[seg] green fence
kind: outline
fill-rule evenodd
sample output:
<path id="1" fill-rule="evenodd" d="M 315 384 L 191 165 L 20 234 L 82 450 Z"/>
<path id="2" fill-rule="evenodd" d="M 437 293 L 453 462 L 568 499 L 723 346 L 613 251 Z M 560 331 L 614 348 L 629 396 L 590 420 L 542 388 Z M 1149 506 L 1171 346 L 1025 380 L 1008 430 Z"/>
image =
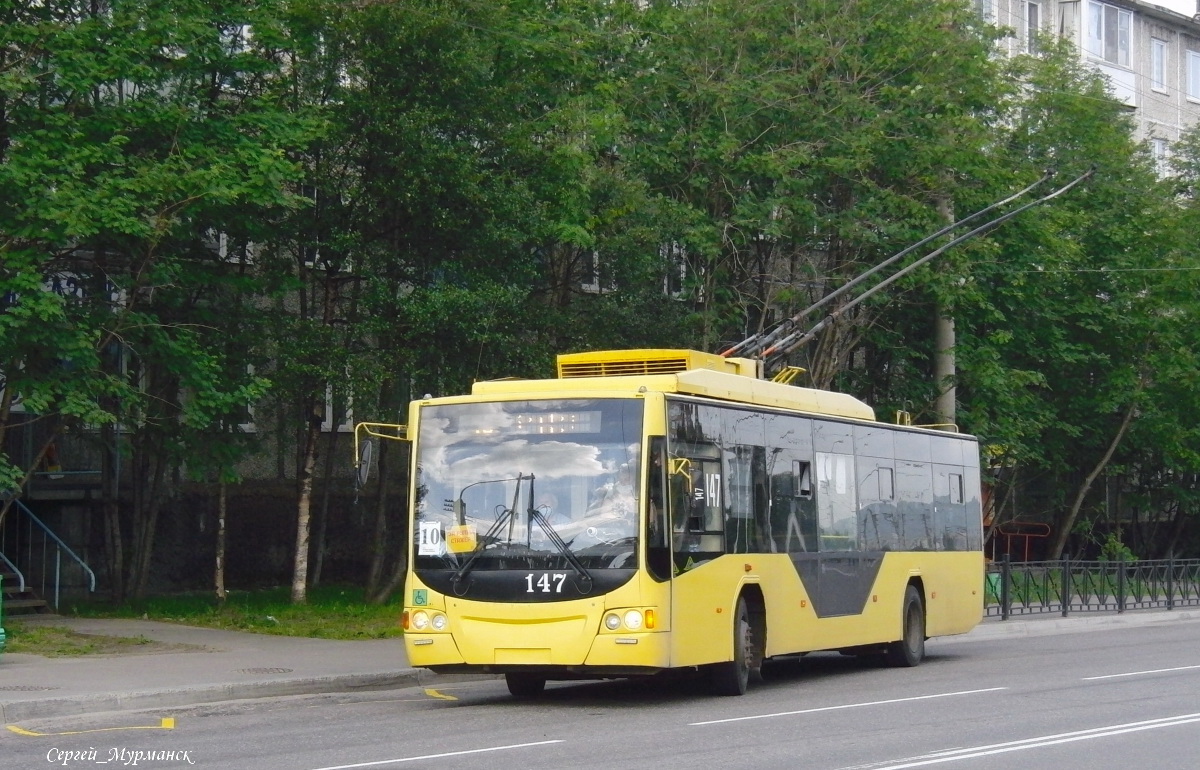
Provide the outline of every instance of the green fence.
<path id="1" fill-rule="evenodd" d="M 1115 612 L 1137 609 L 1170 609 L 1187 606 L 1200 606 L 1200 559 L 1139 560 L 1135 562 L 1073 560 L 1066 557 L 1056 561 L 1012 562 L 1006 559 L 988 565 L 985 583 L 985 615 L 1005 619 L 1013 616 L 1048 613 Z"/>

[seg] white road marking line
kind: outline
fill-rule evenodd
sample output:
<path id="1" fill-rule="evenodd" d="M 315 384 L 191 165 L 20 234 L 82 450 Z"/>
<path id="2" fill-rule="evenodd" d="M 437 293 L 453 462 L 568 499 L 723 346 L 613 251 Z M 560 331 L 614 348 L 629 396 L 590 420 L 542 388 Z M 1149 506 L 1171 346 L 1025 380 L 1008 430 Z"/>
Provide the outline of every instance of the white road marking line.
<path id="1" fill-rule="evenodd" d="M 961 747 L 955 748 L 945 749 L 917 756 L 905 758 L 901 760 L 891 759 L 844 767 L 838 770 L 879 770 L 892 763 L 899 761 L 911 761 L 939 757 L 954 754 L 958 752 L 967 750 Z"/>
<path id="2" fill-rule="evenodd" d="M 1162 669 L 1132 672 L 1083 678 L 1083 681 L 1091 681 L 1136 676 L 1171 672 L 1189 670 L 1200 669 L 1200 665 L 1192 665 L 1179 667 Z"/>
<path id="3" fill-rule="evenodd" d="M 537 742 L 500 746 L 427 755 L 358 763 L 318 768 L 313 770 L 349 770 L 353 768 L 360 768 L 435 759 L 445 758 L 490 752 L 555 744 L 565 742 L 561 740 L 549 740 Z"/>
<path id="4" fill-rule="evenodd" d="M 1000 691 L 1009 689 L 1005 687 L 997 687 L 984 689 L 944 693 L 860 703 L 849 704 L 775 713 L 689 723 L 689 726 L 699 726 L 796 715 L 891 704 L 967 695 Z"/>
<path id="5" fill-rule="evenodd" d="M 1200 722 L 1200 713 L 1196 713 L 1139 722 L 1129 723 L 1051 735 L 1002 743 L 949 751 L 898 760 L 899 764 L 876 763 L 870 766 L 876 770 L 901 770 L 966 759 L 970 759 L 1035 748 L 1040 748 L 1097 738 L 1109 737 L 1128 733 Z"/>

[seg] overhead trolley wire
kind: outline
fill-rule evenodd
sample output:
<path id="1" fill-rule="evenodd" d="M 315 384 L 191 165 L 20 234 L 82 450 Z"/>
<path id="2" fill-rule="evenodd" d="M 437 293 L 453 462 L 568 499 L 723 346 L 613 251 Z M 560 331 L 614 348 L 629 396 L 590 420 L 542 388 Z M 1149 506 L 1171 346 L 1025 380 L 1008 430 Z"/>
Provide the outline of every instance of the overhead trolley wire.
<path id="1" fill-rule="evenodd" d="M 768 369 L 787 355 L 810 341 L 821 331 L 847 312 L 881 290 L 957 245 L 994 228 L 1025 211 L 1054 199 L 1091 177 L 1096 172 L 1094 167 L 1075 179 L 1045 195 L 984 223 L 957 237 L 898 271 L 831 313 L 805 332 L 795 331 L 780 336 L 777 329 L 765 337 L 770 337 L 769 347 L 759 343 L 753 347 L 760 351 L 765 365 Z M 856 285 L 866 278 L 931 240 L 947 233 L 964 223 L 1020 197 L 1049 178 L 1053 174 L 1049 174 L 1037 182 L 1012 196 L 951 225 L 915 244 L 861 275 L 784 323 L 786 329 L 794 328 L 805 316 Z"/>
<path id="2" fill-rule="evenodd" d="M 756 334 L 722 351 L 720 355 L 725 357 L 738 356 L 754 356 L 769 348 L 811 313 L 845 293 L 875 274 L 893 264 L 919 248 L 985 215 L 1022 197 L 1055 176 L 1056 171 L 1050 170 L 1044 176 L 1025 188 L 1002 200 L 996 202 L 953 223 L 948 225 L 906 248 L 872 268 L 864 272 L 842 286 L 788 319 L 784 320 L 769 331 Z"/>

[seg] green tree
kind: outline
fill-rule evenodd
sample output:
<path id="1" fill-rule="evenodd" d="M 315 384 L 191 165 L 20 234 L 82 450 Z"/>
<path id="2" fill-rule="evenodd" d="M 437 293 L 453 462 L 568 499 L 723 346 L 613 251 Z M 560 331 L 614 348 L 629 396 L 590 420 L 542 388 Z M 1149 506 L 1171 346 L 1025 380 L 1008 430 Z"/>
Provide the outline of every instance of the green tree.
<path id="1" fill-rule="evenodd" d="M 115 473 L 110 473 L 105 512 L 110 579 L 117 598 L 144 590 L 165 480 L 182 457 L 187 429 L 201 429 L 253 394 L 249 380 L 228 380 L 218 329 L 199 323 L 194 311 L 206 298 L 201 283 L 189 283 L 198 232 L 248 230 L 248 223 L 297 204 L 283 184 L 296 173 L 283 148 L 295 145 L 304 127 L 276 103 L 270 88 L 288 40 L 271 2 L 219 3 L 51 0 L 42 4 L 6 5 L 0 29 L 0 144 L 0 243 L 4 345 L 0 368 L 6 375 L 5 404 L 19 396 L 28 412 L 60 426 L 110 426 L 101 433 L 118 451 L 116 425 L 126 437 L 132 429 L 135 462 L 141 462 L 131 505 L 123 511 L 116 497 Z M 10 488 L 20 471 L 6 461 L 4 474 Z M 69 293 L 44 290 L 54 284 L 75 286 Z"/>
<path id="2" fill-rule="evenodd" d="M 624 269 L 622 298 L 634 297 L 665 319 L 660 295 L 646 295 L 640 278 L 659 268 L 652 198 L 637 178 L 628 176 L 613 152 L 620 130 L 614 67 L 633 40 L 620 22 L 633 8 L 595 2 L 490 4 L 451 0 L 444 2 L 311 6 L 322 53 L 341 52 L 327 61 L 311 58 L 315 70 L 300 83 L 301 98 L 320 104 L 330 134 L 307 151 L 308 191 L 317 203 L 313 216 L 296 220 L 294 241 L 321 244 L 321 255 L 356 277 L 358 320 L 350 337 L 314 332 L 288 334 L 283 361 L 315 371 L 308 392 L 332 374 L 328 367 L 348 354 L 359 381 L 375 380 L 377 392 L 354 392 L 357 413 L 393 421 L 408 400 L 424 393 L 461 392 L 475 379 L 520 373 L 548 375 L 556 348 L 619 338 L 633 318 L 626 303 L 582 291 L 598 252 L 605 256 L 607 270 Z M 381 598 L 403 577 L 403 560 L 383 561 L 407 537 L 395 510 L 380 499 L 368 593 Z M 305 355 L 293 355 L 300 340 L 312 340 Z M 277 378 L 282 382 L 300 384 L 299 371 Z M 624 321 L 606 324 L 609 312 Z"/>
<path id="3" fill-rule="evenodd" d="M 953 169 L 966 175 L 989 135 L 985 129 L 1000 87 L 985 41 L 970 29 L 971 15 L 951 2 L 757 2 L 654 3 L 648 13 L 649 46 L 631 90 L 629 112 L 634 128 L 630 151 L 654 190 L 675 203 L 694 298 L 707 320 L 703 347 L 739 339 L 789 317 L 939 224 L 938 200 L 955 194 Z M 797 354 L 816 385 L 827 388 L 844 369 L 863 332 L 875 323 L 880 306 L 864 306 L 819 336 L 814 348 Z"/>
<path id="4" fill-rule="evenodd" d="M 1171 322 L 1159 266 L 1161 238 L 1170 238 L 1171 207 L 1145 154 L 1132 139 L 1132 125 L 1122 107 L 1108 97 L 1101 79 L 1081 64 L 1071 48 L 1045 46 L 1040 58 L 1016 60 L 1014 77 L 1027 84 L 996 144 L 995 163 L 1033 175 L 1036 168 L 1056 166 L 1067 180 L 1095 165 L 1096 175 L 1082 188 L 995 232 L 974 254 L 971 278 L 959 294 L 961 363 L 965 424 L 1004 450 L 1009 470 L 1002 483 L 1014 484 L 1013 473 L 1027 476 L 1024 498 L 1055 524 L 1049 556 L 1060 555 L 1080 515 L 1097 503 L 1097 480 L 1123 456 L 1123 448 L 1142 411 L 1159 397 L 1156 375 Z"/>

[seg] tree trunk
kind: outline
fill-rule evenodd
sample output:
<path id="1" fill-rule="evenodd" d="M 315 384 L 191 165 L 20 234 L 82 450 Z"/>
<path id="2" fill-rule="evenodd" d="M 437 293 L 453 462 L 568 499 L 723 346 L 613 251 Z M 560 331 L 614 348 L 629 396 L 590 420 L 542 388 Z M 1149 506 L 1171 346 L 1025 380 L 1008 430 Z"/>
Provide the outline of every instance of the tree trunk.
<path id="1" fill-rule="evenodd" d="M 320 584 L 326 546 L 326 537 L 333 484 L 335 453 L 339 433 L 336 425 L 334 425 L 329 437 L 327 452 L 324 462 L 322 500 L 313 550 L 314 565 L 311 573 L 310 586 L 315 587 Z"/>
<path id="2" fill-rule="evenodd" d="M 227 486 L 224 480 L 218 482 L 217 511 L 217 518 L 214 580 L 215 594 L 219 604 L 223 606 L 227 596 L 225 577 L 226 535 L 227 505 Z"/>
<path id="3" fill-rule="evenodd" d="M 398 551 L 398 556 L 394 564 L 393 569 L 387 580 L 374 594 L 368 595 L 367 600 L 369 604 L 384 604 L 398 588 L 402 587 L 407 568 L 407 548 L 401 547 Z"/>
<path id="4" fill-rule="evenodd" d="M 1164 549 L 1158 555 L 1159 558 L 1167 558 L 1171 555 L 1177 552 L 1177 548 L 1178 542 L 1181 538 L 1186 524 L 1191 515 L 1187 506 L 1180 504 L 1177 508 L 1171 524 L 1170 533 Z"/>
<path id="5" fill-rule="evenodd" d="M 310 520 L 313 478 L 322 418 L 318 408 L 319 402 L 315 399 L 310 398 L 307 410 L 308 418 L 298 483 L 297 532 L 294 555 L 294 567 L 291 592 L 291 601 L 295 604 L 304 604 L 307 599 L 307 589 L 310 537 Z"/>
<path id="6" fill-rule="evenodd" d="M 1132 422 L 1137 406 L 1136 392 L 1130 403 L 1119 427 L 1103 456 L 1087 476 L 1078 491 L 1070 509 L 1059 523 L 1053 546 L 1046 558 L 1053 560 L 1060 558 L 1068 538 L 1084 502 L 1085 498 L 1096 478 L 1104 471 Z"/>
<path id="7" fill-rule="evenodd" d="M 377 473 L 378 483 L 378 490 L 375 500 L 374 530 L 371 542 L 371 559 L 366 582 L 365 593 L 366 597 L 373 597 L 380 589 L 382 581 L 387 551 L 387 500 L 388 494 L 387 475 L 388 459 L 391 441 L 381 440 L 378 445 Z"/>
<path id="8" fill-rule="evenodd" d="M 164 479 L 169 461 L 166 457 L 165 448 L 160 445 L 151 463 L 154 468 L 151 482 L 144 499 L 144 505 L 141 511 L 139 534 L 136 543 L 130 579 L 130 589 L 134 599 L 143 599 L 146 595 L 151 568 L 158 516 L 162 506 Z"/>
<path id="9" fill-rule="evenodd" d="M 103 426 L 101 430 L 102 444 L 106 449 L 111 446 L 112 450 L 103 452 L 102 483 L 102 502 L 105 540 L 111 597 L 115 603 L 120 604 L 125 601 L 125 561 L 121 531 L 117 476 L 119 472 L 115 457 L 119 450 L 115 445 L 115 432 L 112 426 Z"/>

